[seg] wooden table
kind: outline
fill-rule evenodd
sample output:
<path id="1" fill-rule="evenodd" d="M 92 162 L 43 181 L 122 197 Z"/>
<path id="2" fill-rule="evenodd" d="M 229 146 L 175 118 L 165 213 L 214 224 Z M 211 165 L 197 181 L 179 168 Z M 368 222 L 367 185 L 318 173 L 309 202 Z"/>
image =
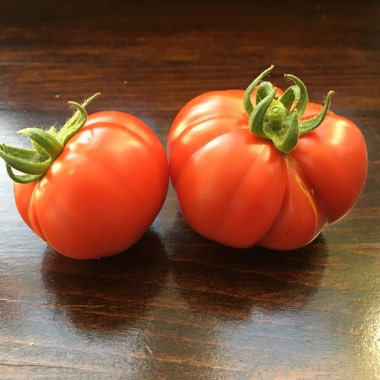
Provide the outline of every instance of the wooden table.
<path id="1" fill-rule="evenodd" d="M 25 142 L 14 132 L 24 127 L 59 124 L 69 116 L 67 100 L 79 100 L 99 90 L 103 95 L 88 108 L 90 112 L 107 109 L 123 110 L 141 118 L 151 126 L 164 144 L 172 121 L 179 109 L 191 98 L 205 91 L 220 89 L 244 89 L 257 74 L 272 63 L 277 65 L 270 79 L 280 86 L 286 86 L 281 73 L 290 72 L 301 77 L 309 87 L 311 99 L 320 103 L 328 90 L 335 89 L 332 110 L 353 120 L 361 128 L 368 145 L 369 164 L 367 181 L 358 204 L 345 219 L 325 229 L 321 236 L 304 249 L 284 253 L 255 248 L 240 250 L 224 247 L 201 238 L 187 226 L 179 212 L 174 192 L 171 187 L 164 207 L 148 233 L 129 251 L 109 259 L 81 262 L 67 259 L 53 251 L 24 225 L 14 206 L 12 185 L 1 164 L 0 175 L 0 365 L 1 379 L 300 379 L 380 379 L 380 185 L 379 119 L 380 115 L 380 5 L 378 1 L 292 1 L 287 2 L 223 1 L 66 1 L 15 1 L 0 3 L 0 141 L 18 145 Z"/>

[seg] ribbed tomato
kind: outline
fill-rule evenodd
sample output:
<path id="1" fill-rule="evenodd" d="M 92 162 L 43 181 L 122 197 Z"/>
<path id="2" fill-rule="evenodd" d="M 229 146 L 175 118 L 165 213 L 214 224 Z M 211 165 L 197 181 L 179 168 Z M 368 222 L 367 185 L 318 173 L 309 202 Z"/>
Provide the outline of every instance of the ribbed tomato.
<path id="1" fill-rule="evenodd" d="M 181 109 L 174 121 L 168 137 L 169 173 L 178 198 L 180 208 L 185 219 L 195 231 L 207 238 L 234 247 L 248 247 L 256 244 L 268 248 L 282 250 L 296 249 L 309 243 L 320 233 L 323 227 L 344 217 L 354 205 L 360 194 L 366 178 L 367 162 L 366 143 L 359 129 L 352 121 L 328 111 L 332 92 L 328 93 L 324 107 L 309 102 L 306 88 L 300 79 L 292 75 L 285 75 L 294 83 L 284 92 L 261 80 L 271 71 L 272 67 L 265 71 L 244 91 L 237 90 L 208 92 L 193 99 Z M 251 104 L 255 98 L 256 105 Z"/>

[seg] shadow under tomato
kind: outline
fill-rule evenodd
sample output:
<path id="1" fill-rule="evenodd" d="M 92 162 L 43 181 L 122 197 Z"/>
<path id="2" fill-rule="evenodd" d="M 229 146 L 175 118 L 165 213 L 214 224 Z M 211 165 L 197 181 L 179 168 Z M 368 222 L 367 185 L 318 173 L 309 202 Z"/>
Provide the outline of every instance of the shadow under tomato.
<path id="1" fill-rule="evenodd" d="M 189 228 L 179 215 L 171 241 L 167 246 L 170 255 L 171 269 L 179 291 L 185 299 L 192 310 L 226 319 L 239 319 L 244 320 L 250 318 L 254 310 L 259 310 L 266 313 L 274 314 L 284 310 L 296 310 L 304 307 L 319 287 L 320 282 L 324 275 L 328 256 L 328 249 L 322 234 L 307 246 L 301 249 L 286 252 L 274 251 L 258 247 L 254 247 L 247 249 L 234 249 L 215 243 L 203 238 Z"/>
<path id="2" fill-rule="evenodd" d="M 148 231 L 140 241 L 128 250 L 118 255 L 98 260 L 84 261 L 69 259 L 50 249 L 45 253 L 42 264 L 41 271 L 42 280 L 56 308 L 60 310 L 64 309 L 67 319 L 77 328 L 83 330 L 117 331 L 127 324 L 131 324 L 144 318 L 150 307 L 150 303 L 160 290 L 166 280 L 168 273 L 165 248 L 160 239 L 153 231 Z"/>

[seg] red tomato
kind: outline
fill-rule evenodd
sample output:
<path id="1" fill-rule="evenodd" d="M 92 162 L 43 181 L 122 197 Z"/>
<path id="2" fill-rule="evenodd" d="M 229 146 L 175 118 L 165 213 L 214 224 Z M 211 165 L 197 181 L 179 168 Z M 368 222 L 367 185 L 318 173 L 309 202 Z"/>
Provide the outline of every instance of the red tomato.
<path id="1" fill-rule="evenodd" d="M 169 173 L 178 198 L 180 208 L 185 219 L 195 231 L 207 238 L 226 245 L 243 248 L 256 245 L 279 250 L 297 249 L 309 243 L 320 233 L 323 227 L 340 219 L 353 207 L 361 192 L 365 181 L 367 165 L 366 144 L 360 131 L 350 120 L 329 112 L 319 126 L 308 133 L 297 134 L 298 142 L 286 153 L 279 151 L 270 138 L 256 136 L 249 127 L 250 119 L 244 104 L 244 91 L 212 91 L 198 96 L 183 107 L 173 122 L 168 139 L 169 163 Z M 297 125 L 306 124 L 305 120 L 313 120 L 325 108 L 315 103 L 302 104 L 307 94 L 298 78 L 292 77 L 298 89 L 292 90 L 294 95 L 299 89 L 304 97 L 297 105 L 303 108 Z M 264 91 L 272 105 L 284 93 L 276 88 L 271 97 Z M 297 108 L 291 108 L 287 115 L 297 114 Z M 251 101 L 254 95 L 247 94 Z"/>
<path id="2" fill-rule="evenodd" d="M 168 185 L 168 170 L 165 152 L 158 138 L 149 127 L 140 120 L 126 113 L 106 111 L 90 114 L 85 124 L 67 143 L 60 154 L 54 161 L 46 173 L 40 180 L 25 184 L 15 183 L 14 189 L 17 208 L 22 217 L 32 230 L 56 250 L 66 256 L 78 259 L 90 259 L 113 255 L 127 249 L 138 241 L 156 217 L 165 199 Z"/>

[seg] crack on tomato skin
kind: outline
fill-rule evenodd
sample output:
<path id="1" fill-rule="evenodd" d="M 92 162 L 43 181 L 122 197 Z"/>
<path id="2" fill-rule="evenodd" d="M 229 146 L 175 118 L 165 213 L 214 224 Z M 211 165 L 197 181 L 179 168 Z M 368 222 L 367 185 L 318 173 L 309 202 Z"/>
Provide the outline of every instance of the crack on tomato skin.
<path id="1" fill-rule="evenodd" d="M 313 186 L 306 173 L 299 164 L 297 160 L 290 155 L 287 156 L 288 163 L 293 166 L 295 172 L 299 175 L 300 183 L 305 190 L 309 192 L 315 204 L 318 214 L 323 218 L 324 222 L 322 227 L 328 224 L 328 218 L 326 213 L 324 210 L 326 209 L 322 198 L 317 191 Z"/>
<path id="2" fill-rule="evenodd" d="M 318 235 L 322 231 L 323 227 L 327 224 L 327 216 L 325 212 L 324 213 L 323 201 L 316 190 L 312 187 L 311 183 L 308 179 L 307 174 L 303 171 L 301 167 L 298 163 L 293 157 L 289 156 L 288 159 L 288 164 L 293 166 L 294 173 L 296 173 L 296 178 L 297 182 L 301 187 L 311 206 L 315 217 L 316 233 L 319 229 Z"/>
<path id="3" fill-rule="evenodd" d="M 297 163 L 293 158 L 288 156 L 286 159 L 287 169 L 287 183 L 283 201 L 277 217 L 268 233 L 258 243 L 258 245 L 268 248 L 281 250 L 298 249 L 308 244 L 320 234 L 327 222 L 327 218 L 319 201 L 315 194 L 315 190 L 309 185 L 302 172 L 299 168 Z M 277 246 L 276 240 L 280 241 L 280 245 Z M 290 239 L 289 243 L 286 239 Z M 299 225 L 300 229 L 297 229 Z"/>

